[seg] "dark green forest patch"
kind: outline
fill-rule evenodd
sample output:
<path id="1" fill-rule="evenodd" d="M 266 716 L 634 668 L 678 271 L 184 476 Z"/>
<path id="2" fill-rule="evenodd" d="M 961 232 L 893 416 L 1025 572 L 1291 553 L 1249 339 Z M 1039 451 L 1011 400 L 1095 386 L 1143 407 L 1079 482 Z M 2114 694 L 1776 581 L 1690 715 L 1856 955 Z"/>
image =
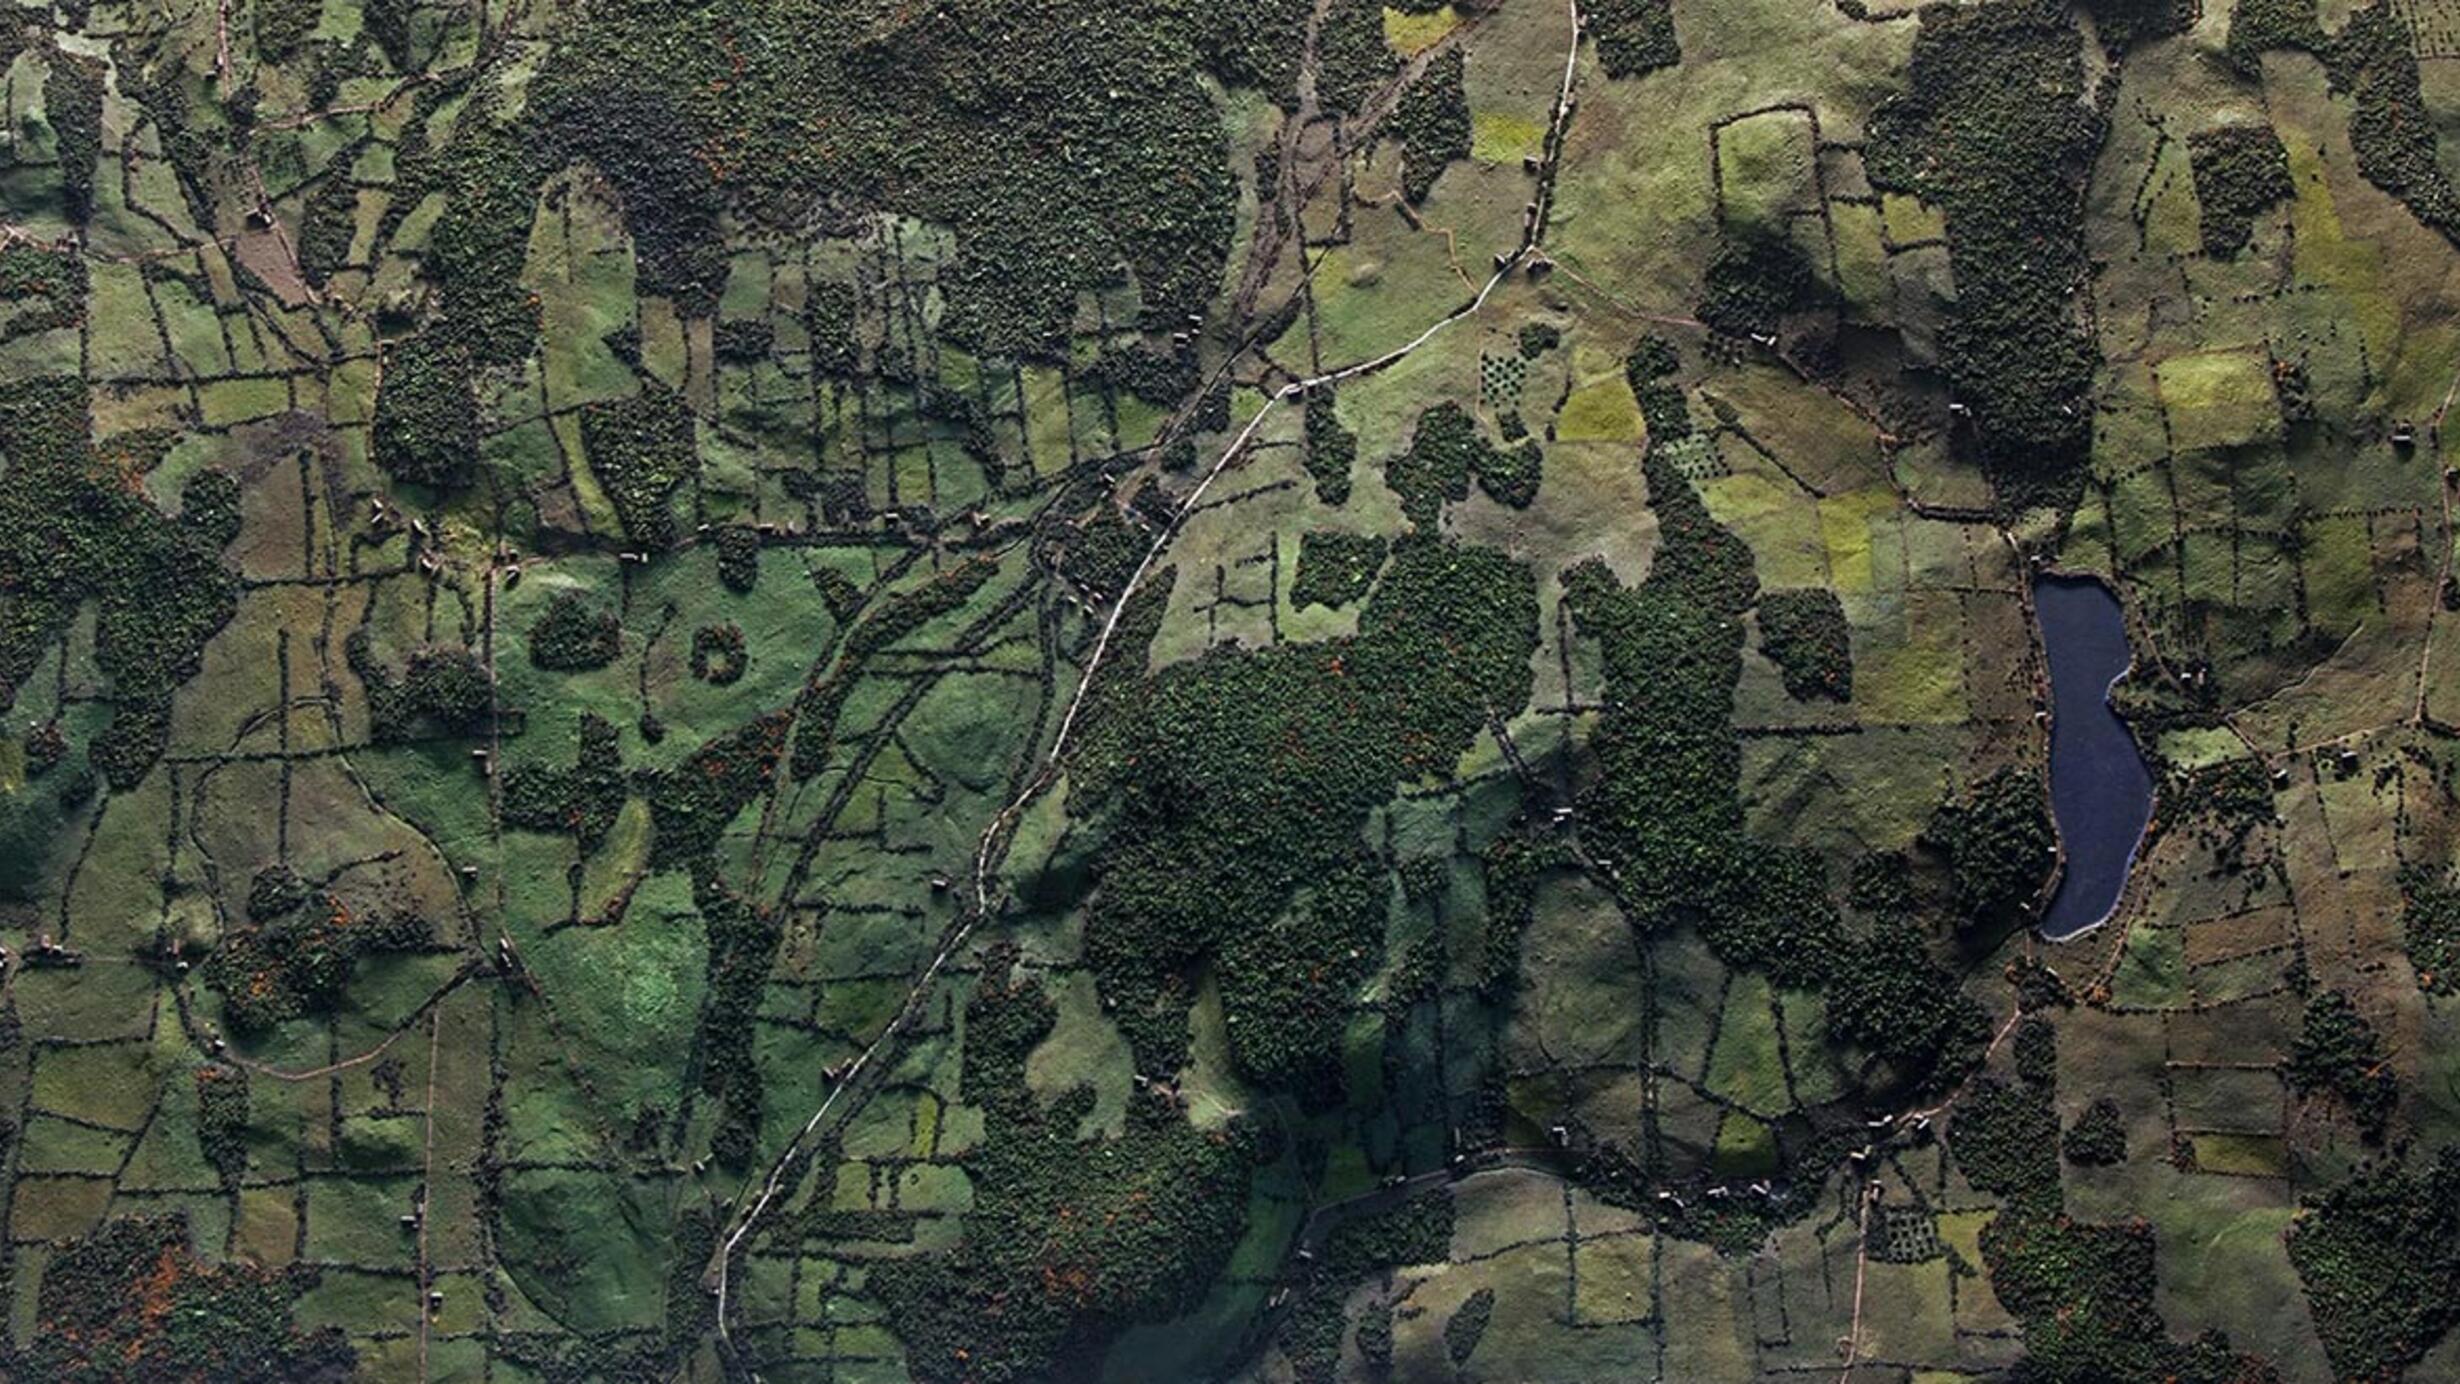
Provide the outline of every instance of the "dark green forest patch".
<path id="1" fill-rule="evenodd" d="M 928 1381 L 1084 1376 L 1116 1333 L 1135 1321 L 1160 1320 L 1191 1307 L 1219 1272 L 1247 1222 L 1246 1183 L 1260 1150 L 1244 1122 L 1213 1132 L 1198 1131 L 1160 1092 L 1138 1091 L 1130 1101 L 1125 1131 L 1117 1138 L 1080 1144 L 1075 1134 L 1095 1095 L 1080 1086 L 1046 1108 L 1025 1079 L 1025 1059 L 1052 1029 L 1057 1013 L 1037 981 L 1014 976 L 1011 951 L 993 953 L 966 1007 L 962 1097 L 985 1111 L 983 1140 L 965 1160 L 977 1193 L 964 1242 L 955 1250 L 877 1263 L 870 1282 L 897 1322 L 914 1372 Z"/>
<path id="2" fill-rule="evenodd" d="M 1088 704 L 1088 732 L 1074 756 L 1074 806 L 1086 814 L 1105 803 L 1115 822 L 1087 917 L 1087 957 L 1145 1071 L 1174 1071 L 1185 1061 L 1189 969 L 1231 939 L 1272 926 L 1301 884 L 1331 876 L 1353 850 L 1363 816 L 1408 778 L 1448 770 L 1491 716 L 1508 716 L 1528 701 L 1538 605 L 1528 571 L 1499 553 L 1418 535 L 1399 541 L 1352 638 L 1245 652 L 1217 651 Z M 1272 1009 L 1251 1014 L 1237 1001 L 1228 1006 L 1233 1031 L 1288 1005 L 1317 1002 L 1260 992 Z M 1309 978 L 1330 997 L 1345 984 L 1345 968 Z"/>
<path id="3" fill-rule="evenodd" d="M 1364 535 L 1330 531 L 1310 531 L 1303 536 L 1297 570 L 1290 589 L 1291 604 L 1301 609 L 1313 604 L 1337 608 L 1365 597 L 1389 550 L 1389 541 L 1379 535 Z"/>
<path id="4" fill-rule="evenodd" d="M 1789 694 L 1799 700 L 1823 697 L 1839 701 L 1849 700 L 1852 690 L 1852 665 L 1848 626 L 1841 604 L 1833 591 L 1822 588 L 1770 593 L 1759 602 L 1758 613 L 1762 650 L 1777 667 Z"/>
<path id="5" fill-rule="evenodd" d="M 2189 142 L 2205 252 L 2224 257 L 2234 255 L 2247 245 L 2256 215 L 2293 194 L 2285 149 L 2270 125 L 2238 123 L 2199 132 Z"/>
<path id="6" fill-rule="evenodd" d="M 1938 5 L 1923 9 L 1907 94 L 1874 116 L 1865 164 L 1875 187 L 1919 196 L 1943 209 L 1957 301 L 1939 344 L 1942 367 L 1971 420 L 1984 460 L 2010 474 L 2058 473 L 2079 460 L 2090 436 L 2090 393 L 2099 352 L 2074 309 L 2076 291 L 2088 277 L 2082 231 L 2084 183 L 2104 133 L 2104 120 L 2087 101 L 2077 35 L 2064 7 L 2050 0 L 2007 0 L 2003 3 Z"/>

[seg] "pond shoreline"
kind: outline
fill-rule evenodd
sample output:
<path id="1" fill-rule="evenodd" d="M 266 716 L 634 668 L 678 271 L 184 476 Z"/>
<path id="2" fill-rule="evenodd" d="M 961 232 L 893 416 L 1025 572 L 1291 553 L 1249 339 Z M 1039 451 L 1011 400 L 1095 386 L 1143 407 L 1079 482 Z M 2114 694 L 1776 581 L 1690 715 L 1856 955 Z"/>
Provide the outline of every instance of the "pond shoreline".
<path id="1" fill-rule="evenodd" d="M 2136 657 L 2118 596 L 2099 576 L 2046 569 L 2033 577 L 2028 595 L 2046 666 L 2050 768 L 2048 780 L 2058 857 L 2037 924 L 2045 941 L 2066 941 L 2087 934 L 2109 920 L 2121 903 L 2152 824 L 2153 789 L 2150 767 L 2111 701 L 2111 691 L 2134 671 Z"/>

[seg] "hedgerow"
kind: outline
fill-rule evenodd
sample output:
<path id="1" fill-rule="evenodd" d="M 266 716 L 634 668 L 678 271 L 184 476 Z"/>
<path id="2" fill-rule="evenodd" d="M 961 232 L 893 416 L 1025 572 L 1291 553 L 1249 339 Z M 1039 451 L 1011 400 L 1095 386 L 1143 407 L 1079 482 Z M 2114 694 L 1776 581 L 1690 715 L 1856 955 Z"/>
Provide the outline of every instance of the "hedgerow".
<path id="1" fill-rule="evenodd" d="M 923 584 L 884 598 L 846 633 L 842 647 L 847 659 L 865 659 L 912 634 L 929 622 L 960 608 L 1000 571 L 995 558 L 979 555 L 942 571 Z"/>
<path id="2" fill-rule="evenodd" d="M 843 635 L 839 655 L 827 674 L 805 688 L 799 700 L 792 744 L 791 773 L 801 781 L 822 771 L 834 741 L 837 716 L 872 656 L 929 622 L 960 607 L 999 571 L 995 560 L 978 557 L 943 572 L 921 586 L 886 598 L 864 615 Z"/>
<path id="3" fill-rule="evenodd" d="M 802 1216 L 799 1233 L 804 1240 L 855 1240 L 888 1243 L 910 1243 L 915 1239 L 916 1213 L 868 1209 L 839 1209 L 814 1203 Z"/>
<path id="4" fill-rule="evenodd" d="M 833 568 L 817 567 L 811 571 L 811 578 L 832 618 L 842 623 L 856 613 L 864 602 L 864 592 L 852 580 Z"/>

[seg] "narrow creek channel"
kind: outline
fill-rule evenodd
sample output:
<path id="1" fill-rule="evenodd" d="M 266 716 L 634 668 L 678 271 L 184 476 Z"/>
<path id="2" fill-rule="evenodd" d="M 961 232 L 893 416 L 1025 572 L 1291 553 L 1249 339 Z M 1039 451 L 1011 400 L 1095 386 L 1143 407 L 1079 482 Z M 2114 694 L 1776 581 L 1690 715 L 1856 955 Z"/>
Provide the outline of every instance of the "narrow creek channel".
<path id="1" fill-rule="evenodd" d="M 2034 580 L 2034 604 L 2049 664 L 2052 698 L 2050 782 L 2054 818 L 2064 855 L 2064 871 L 2040 928 L 2051 941 L 2076 936 L 2105 920 L 2119 900 L 2151 810 L 2152 786 L 2149 771 L 2128 731 L 2110 705 L 2110 692 L 2130 667 L 2133 657 L 2119 600 L 2103 583 L 2093 578 L 2047 575 Z"/>

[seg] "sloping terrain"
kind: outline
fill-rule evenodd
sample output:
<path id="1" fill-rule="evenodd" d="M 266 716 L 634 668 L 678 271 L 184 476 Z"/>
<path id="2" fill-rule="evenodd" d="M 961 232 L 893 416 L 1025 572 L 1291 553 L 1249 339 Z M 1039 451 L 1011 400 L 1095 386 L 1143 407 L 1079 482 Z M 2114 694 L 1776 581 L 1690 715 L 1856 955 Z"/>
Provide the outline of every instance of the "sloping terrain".
<path id="1" fill-rule="evenodd" d="M 91 1 L 9 11 L 0 238 L 0 1375 L 44 1379 L 2371 1379 L 2460 1373 L 2460 673 L 2448 415 L 2460 382 L 2460 5 L 2450 0 L 1257 0 L 747 0 L 219 0 L 170 6 Z M 2034 576 L 2096 576 L 2122 601 L 2137 664 L 2113 696 L 2155 778 L 2154 816 L 2110 921 L 2059 944 L 2033 931 L 2058 871 Z"/>

